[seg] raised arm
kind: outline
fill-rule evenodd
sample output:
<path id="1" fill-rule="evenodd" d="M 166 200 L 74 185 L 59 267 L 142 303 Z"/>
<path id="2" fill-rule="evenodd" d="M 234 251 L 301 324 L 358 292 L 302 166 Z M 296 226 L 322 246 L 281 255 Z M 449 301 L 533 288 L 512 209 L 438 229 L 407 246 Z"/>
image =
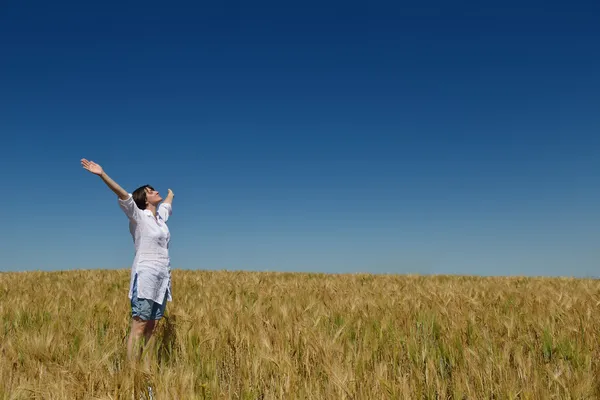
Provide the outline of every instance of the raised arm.
<path id="1" fill-rule="evenodd" d="M 94 174 L 99 176 L 105 183 L 121 200 L 125 200 L 129 198 L 130 194 L 120 186 L 105 173 L 100 165 L 86 159 L 82 159 L 81 162 L 83 168 Z"/>
<path id="2" fill-rule="evenodd" d="M 163 203 L 170 204 L 171 206 L 174 196 L 174 194 L 172 190 L 170 189 L 168 189 L 168 193 L 166 198 L 163 201 Z"/>
<path id="3" fill-rule="evenodd" d="M 171 189 L 168 189 L 168 193 L 167 196 L 162 202 L 159 206 L 157 211 L 162 219 L 166 222 L 172 213 L 172 203 L 174 196 L 174 195 Z"/>

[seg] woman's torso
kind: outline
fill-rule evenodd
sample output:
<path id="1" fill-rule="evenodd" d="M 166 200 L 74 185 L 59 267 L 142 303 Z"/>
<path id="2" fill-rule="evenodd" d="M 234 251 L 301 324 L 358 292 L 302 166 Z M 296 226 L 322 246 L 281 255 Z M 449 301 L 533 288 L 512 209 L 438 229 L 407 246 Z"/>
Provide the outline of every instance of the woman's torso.
<path id="1" fill-rule="evenodd" d="M 130 223 L 130 230 L 134 239 L 135 251 L 135 259 L 134 263 L 137 265 L 144 265 L 150 267 L 159 268 L 164 267 L 169 268 L 170 262 L 169 255 L 170 233 L 168 226 L 158 213 L 154 216 L 149 210 L 143 210 L 142 217 L 135 223 Z"/>

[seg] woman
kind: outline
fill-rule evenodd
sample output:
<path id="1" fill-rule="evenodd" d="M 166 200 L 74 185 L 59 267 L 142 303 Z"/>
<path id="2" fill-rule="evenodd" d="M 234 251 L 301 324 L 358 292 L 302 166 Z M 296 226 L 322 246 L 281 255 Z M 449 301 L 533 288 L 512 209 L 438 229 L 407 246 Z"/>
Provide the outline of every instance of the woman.
<path id="1" fill-rule="evenodd" d="M 169 188 L 167 197 L 163 201 L 158 191 L 148 185 L 142 186 L 130 194 L 122 188 L 105 173 L 100 165 L 82 158 L 81 163 L 83 168 L 100 177 L 118 197 L 119 205 L 129 219 L 129 229 L 134 241 L 135 255 L 131 271 L 129 295 L 132 315 L 131 330 L 128 340 L 127 353 L 130 360 L 138 360 L 144 345 L 150 342 L 158 320 L 164 315 L 166 302 L 172 300 L 171 295 L 170 263 L 169 252 L 170 233 L 166 223 L 172 211 L 173 192 Z M 143 336 L 145 343 L 139 343 Z"/>

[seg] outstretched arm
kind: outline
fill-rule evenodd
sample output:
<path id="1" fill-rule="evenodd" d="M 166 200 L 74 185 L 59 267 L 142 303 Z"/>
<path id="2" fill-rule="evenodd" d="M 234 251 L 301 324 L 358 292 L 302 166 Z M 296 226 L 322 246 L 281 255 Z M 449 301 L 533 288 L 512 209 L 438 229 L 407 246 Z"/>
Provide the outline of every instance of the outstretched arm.
<path id="1" fill-rule="evenodd" d="M 100 165 L 86 159 L 82 159 L 81 162 L 83 168 L 94 174 L 99 176 L 105 183 L 121 200 L 125 200 L 129 198 L 129 193 L 127 192 L 113 180 L 105 173 Z"/>
<path id="2" fill-rule="evenodd" d="M 162 219 L 166 222 L 169 218 L 172 213 L 172 203 L 174 196 L 174 195 L 171 189 L 168 189 L 168 194 L 167 196 L 159 206 L 157 211 Z"/>
<path id="3" fill-rule="evenodd" d="M 173 204 L 172 203 L 174 197 L 174 194 L 172 190 L 170 189 L 168 189 L 168 193 L 166 198 L 163 201 L 163 203 L 169 204 Z"/>

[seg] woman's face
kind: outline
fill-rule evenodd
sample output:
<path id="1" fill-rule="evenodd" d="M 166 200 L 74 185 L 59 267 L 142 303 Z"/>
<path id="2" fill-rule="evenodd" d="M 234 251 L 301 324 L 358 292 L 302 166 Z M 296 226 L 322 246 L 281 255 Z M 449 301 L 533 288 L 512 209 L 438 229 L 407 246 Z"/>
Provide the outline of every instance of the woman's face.
<path id="1" fill-rule="evenodd" d="M 159 193 L 159 192 L 150 187 L 146 187 L 145 189 L 146 193 L 146 200 L 148 204 L 152 204 L 156 206 L 161 200 L 162 202 L 162 198 Z"/>

